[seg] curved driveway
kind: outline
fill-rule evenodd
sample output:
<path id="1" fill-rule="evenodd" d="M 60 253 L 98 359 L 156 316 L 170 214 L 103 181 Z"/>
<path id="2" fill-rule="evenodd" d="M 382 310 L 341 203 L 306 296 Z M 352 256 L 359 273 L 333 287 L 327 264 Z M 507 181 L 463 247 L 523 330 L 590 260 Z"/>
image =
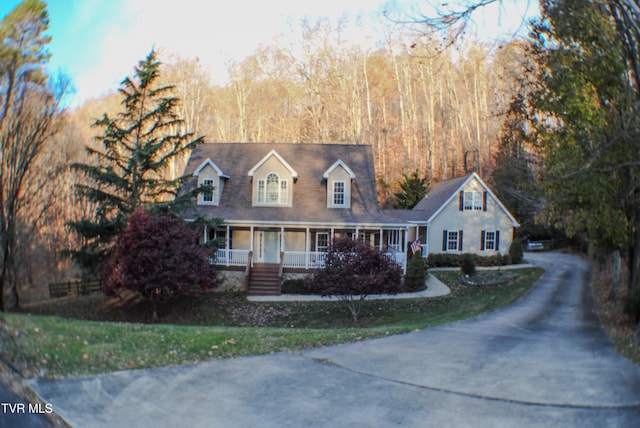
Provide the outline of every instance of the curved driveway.
<path id="1" fill-rule="evenodd" d="M 57 381 L 33 381 L 32 386 L 59 413 L 76 427 L 126 426 L 257 427 L 484 427 L 560 426 L 565 427 L 631 427 L 640 425 L 640 369 L 615 353 L 602 329 L 592 302 L 589 263 L 576 256 L 559 253 L 526 254 L 527 260 L 544 267 L 548 272 L 527 295 L 508 308 L 475 319 L 398 336 L 307 351 L 299 354 L 286 353 L 203 363 L 194 366 L 120 372 L 97 376 L 69 378 Z"/>

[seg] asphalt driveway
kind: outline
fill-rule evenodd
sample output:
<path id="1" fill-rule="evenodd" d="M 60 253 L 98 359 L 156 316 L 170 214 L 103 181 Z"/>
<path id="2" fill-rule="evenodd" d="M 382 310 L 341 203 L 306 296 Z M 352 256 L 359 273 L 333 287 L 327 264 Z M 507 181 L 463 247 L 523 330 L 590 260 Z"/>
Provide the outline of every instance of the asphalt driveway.
<path id="1" fill-rule="evenodd" d="M 640 369 L 615 353 L 601 327 L 591 297 L 589 265 L 579 257 L 562 253 L 527 254 L 527 260 L 545 267 L 547 273 L 530 293 L 509 308 L 471 320 L 398 336 L 296 353 L 287 353 L 203 363 L 193 366 L 119 372 L 96 376 L 77 377 L 54 381 L 32 381 L 31 386 L 60 414 L 75 427 L 386 427 L 521 427 L 525 426 L 600 427 L 632 427 L 640 425 Z"/>

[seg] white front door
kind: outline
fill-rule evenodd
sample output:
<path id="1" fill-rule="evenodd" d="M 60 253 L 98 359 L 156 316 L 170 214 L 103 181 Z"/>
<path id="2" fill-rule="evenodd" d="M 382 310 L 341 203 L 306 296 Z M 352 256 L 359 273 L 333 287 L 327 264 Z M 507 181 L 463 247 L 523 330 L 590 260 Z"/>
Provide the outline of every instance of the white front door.
<path id="1" fill-rule="evenodd" d="M 255 261 L 258 263 L 279 263 L 280 247 L 280 232 L 274 231 L 256 231 L 256 240 Z"/>

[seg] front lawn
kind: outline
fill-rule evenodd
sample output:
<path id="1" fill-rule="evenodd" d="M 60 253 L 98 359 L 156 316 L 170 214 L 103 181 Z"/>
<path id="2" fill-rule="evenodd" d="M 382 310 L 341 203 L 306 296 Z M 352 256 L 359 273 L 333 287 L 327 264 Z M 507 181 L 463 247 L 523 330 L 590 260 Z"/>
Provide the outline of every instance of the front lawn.
<path id="1" fill-rule="evenodd" d="M 25 377 L 52 377 L 105 372 L 117 370 L 195 363 L 199 361 L 304 349 L 385 336 L 433 326 L 471 317 L 506 306 L 524 294 L 543 272 L 537 268 L 518 269 L 518 281 L 508 285 L 480 287 L 461 286 L 458 282 L 459 272 L 436 272 L 437 276 L 451 287 L 452 293 L 448 296 L 426 299 L 394 299 L 365 301 L 357 325 L 352 322 L 350 313 L 342 302 L 331 301 L 309 302 L 248 302 L 243 293 L 210 293 L 200 301 L 180 300 L 173 305 L 160 308 L 160 324 L 150 324 L 151 309 L 148 303 L 132 296 L 121 301 L 97 295 L 58 299 L 28 308 L 29 313 L 3 313 L 0 319 L 0 347 L 3 359 L 7 361 Z"/>

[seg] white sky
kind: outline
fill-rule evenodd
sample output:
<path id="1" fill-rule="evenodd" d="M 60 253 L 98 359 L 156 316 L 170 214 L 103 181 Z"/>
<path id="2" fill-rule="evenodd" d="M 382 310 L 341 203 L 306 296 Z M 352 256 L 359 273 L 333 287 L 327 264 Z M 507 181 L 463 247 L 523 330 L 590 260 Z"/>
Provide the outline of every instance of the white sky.
<path id="1" fill-rule="evenodd" d="M 382 36 L 381 27 L 390 24 L 379 19 L 387 0 L 122 0 L 49 0 L 50 30 L 53 40 L 50 49 L 53 56 L 50 65 L 51 70 L 64 72 L 71 78 L 76 91 L 74 102 L 78 103 L 116 89 L 123 78 L 131 74 L 133 68 L 154 46 L 166 52 L 177 53 L 184 58 L 199 58 L 201 63 L 211 70 L 213 80 L 219 82 L 225 79 L 229 60 L 238 61 L 254 52 L 258 46 L 272 44 L 276 36 L 284 35 L 281 40 L 293 40 L 297 37 L 291 31 L 300 29 L 299 21 L 305 16 L 313 20 L 326 16 L 335 21 L 346 14 L 352 23 L 358 15 L 362 17 L 362 27 L 349 34 L 355 43 L 364 43 L 365 34 Z M 486 29 L 497 29 L 499 18 L 503 24 L 507 21 L 519 21 L 525 8 L 522 4 L 518 9 L 510 9 L 501 15 L 497 8 L 478 20 L 479 26 Z M 4 17 L 21 0 L 0 0 L 0 17 Z M 407 10 L 411 4 L 425 5 L 429 0 L 395 0 Z M 527 0 L 511 0 L 505 3 L 523 3 Z"/>

